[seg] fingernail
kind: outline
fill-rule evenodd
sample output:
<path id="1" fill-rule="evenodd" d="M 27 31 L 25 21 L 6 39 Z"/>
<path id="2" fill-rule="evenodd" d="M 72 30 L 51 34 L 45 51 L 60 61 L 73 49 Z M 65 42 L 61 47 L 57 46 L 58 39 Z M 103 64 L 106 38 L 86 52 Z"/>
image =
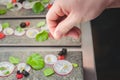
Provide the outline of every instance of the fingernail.
<path id="1" fill-rule="evenodd" d="M 60 39 L 62 37 L 62 33 L 58 30 L 59 31 L 55 31 L 54 36 L 55 39 Z"/>

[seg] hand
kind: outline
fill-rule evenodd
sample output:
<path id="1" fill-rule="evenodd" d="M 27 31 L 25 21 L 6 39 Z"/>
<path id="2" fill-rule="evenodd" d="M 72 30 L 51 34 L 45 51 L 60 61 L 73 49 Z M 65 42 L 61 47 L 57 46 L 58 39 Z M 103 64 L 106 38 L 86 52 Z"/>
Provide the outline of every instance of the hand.
<path id="1" fill-rule="evenodd" d="M 79 38 L 79 37 L 81 33 L 79 28 L 75 27 L 76 24 L 81 24 L 79 23 L 85 22 L 91 20 L 95 18 L 107 7 L 111 4 L 112 0 L 55 0 L 54 4 L 53 5 L 49 11 L 48 12 L 46 16 L 47 20 L 47 22 L 50 32 L 55 39 L 59 39 L 63 37 L 64 36 L 70 36 L 75 38 Z"/>

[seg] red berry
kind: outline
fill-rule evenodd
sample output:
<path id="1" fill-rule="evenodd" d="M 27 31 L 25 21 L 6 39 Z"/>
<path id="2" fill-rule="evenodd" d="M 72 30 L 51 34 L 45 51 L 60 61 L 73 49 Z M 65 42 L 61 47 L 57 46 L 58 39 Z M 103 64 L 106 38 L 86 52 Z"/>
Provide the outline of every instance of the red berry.
<path id="1" fill-rule="evenodd" d="M 52 6 L 52 4 L 48 4 L 47 7 L 49 10 Z"/>
<path id="2" fill-rule="evenodd" d="M 28 21 L 25 22 L 27 27 L 28 26 L 30 25 L 30 22 Z"/>
<path id="3" fill-rule="evenodd" d="M 23 78 L 23 74 L 18 74 L 17 73 L 16 78 L 19 79 Z"/>
<path id="4" fill-rule="evenodd" d="M 64 60 L 65 58 L 65 56 L 63 55 L 59 56 L 58 55 L 58 60 Z"/>
<path id="5" fill-rule="evenodd" d="M 4 35 L 1 31 L 0 34 L 0 39 L 3 39 L 5 37 L 5 33 Z"/>
<path id="6" fill-rule="evenodd" d="M 12 0 L 12 3 L 16 3 L 18 1 L 16 0 Z"/>

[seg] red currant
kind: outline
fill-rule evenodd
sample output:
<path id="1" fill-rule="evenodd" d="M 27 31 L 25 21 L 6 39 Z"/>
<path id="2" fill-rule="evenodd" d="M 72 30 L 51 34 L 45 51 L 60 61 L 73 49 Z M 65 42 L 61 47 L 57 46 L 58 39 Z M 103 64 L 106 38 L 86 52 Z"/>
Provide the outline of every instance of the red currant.
<path id="1" fill-rule="evenodd" d="M 47 9 L 50 9 L 52 6 L 52 4 L 48 4 L 47 7 Z"/>
<path id="2" fill-rule="evenodd" d="M 19 79 L 23 78 L 23 74 L 18 74 L 17 73 L 16 78 Z"/>
<path id="3" fill-rule="evenodd" d="M 16 3 L 18 1 L 16 0 L 12 0 L 12 3 Z"/>
<path id="4" fill-rule="evenodd" d="M 30 22 L 28 21 L 25 22 L 27 27 L 28 26 L 30 25 Z"/>
<path id="5" fill-rule="evenodd" d="M 58 60 L 64 60 L 65 58 L 65 56 L 63 55 L 59 56 L 58 55 Z"/>
<path id="6" fill-rule="evenodd" d="M 1 31 L 0 34 L 0 39 L 4 38 L 5 37 L 5 33 L 4 35 Z"/>

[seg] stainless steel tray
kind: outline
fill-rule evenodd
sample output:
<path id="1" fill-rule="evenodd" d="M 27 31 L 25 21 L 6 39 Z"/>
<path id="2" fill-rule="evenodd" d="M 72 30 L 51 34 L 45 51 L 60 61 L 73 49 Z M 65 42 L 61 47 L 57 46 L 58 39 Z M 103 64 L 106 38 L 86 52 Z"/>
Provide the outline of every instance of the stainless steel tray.
<path id="1" fill-rule="evenodd" d="M 79 39 L 76 40 L 72 38 L 68 37 L 63 38 L 59 40 L 49 39 L 46 41 L 42 42 L 38 42 L 34 39 L 28 38 L 26 35 L 18 37 L 19 36 L 15 36 L 14 34 L 10 36 L 7 36 L 3 39 L 0 40 L 0 46 L 80 46 L 81 44 L 81 40 Z M 46 20 L 44 19 L 2 19 L 1 21 L 0 19 L 0 23 L 2 23 L 6 22 L 10 23 L 11 28 L 15 29 L 16 27 L 16 26 L 20 25 L 21 22 L 30 21 L 30 27 L 29 28 L 35 27 L 37 23 L 43 20 Z M 42 27 L 41 29 L 39 28 L 35 28 L 38 29 L 40 31 L 42 29 L 46 29 L 47 31 L 47 28 Z M 79 26 L 80 28 L 80 25 Z"/>
<path id="2" fill-rule="evenodd" d="M 56 74 L 53 74 L 55 75 L 49 77 L 45 77 L 43 74 L 43 71 L 44 69 L 38 71 L 32 70 L 30 72 L 30 76 L 28 78 L 24 78 L 21 80 L 84 80 L 83 77 L 83 71 L 82 56 L 82 52 L 80 51 L 68 51 L 68 54 L 66 60 L 70 61 L 70 62 L 79 64 L 79 67 L 73 69 L 73 70 L 69 75 L 65 76 L 60 76 Z M 20 58 L 21 62 L 26 62 L 26 58 L 31 54 L 35 52 L 40 53 L 43 57 L 48 54 L 52 54 L 57 55 L 58 53 L 58 51 L 48 51 L 48 50 L 46 51 L 42 50 L 39 48 L 34 48 L 36 47 L 32 48 L 22 48 L 18 47 L 20 48 L 4 48 L 0 49 L 0 62 L 4 61 L 8 61 L 9 57 L 10 56 L 14 56 Z M 13 73 L 13 74 L 8 77 L 2 78 L 0 78 L 0 80 L 16 80 L 15 76 L 16 72 Z M 44 67 L 48 68 L 46 67 L 51 67 L 47 65 Z"/>

